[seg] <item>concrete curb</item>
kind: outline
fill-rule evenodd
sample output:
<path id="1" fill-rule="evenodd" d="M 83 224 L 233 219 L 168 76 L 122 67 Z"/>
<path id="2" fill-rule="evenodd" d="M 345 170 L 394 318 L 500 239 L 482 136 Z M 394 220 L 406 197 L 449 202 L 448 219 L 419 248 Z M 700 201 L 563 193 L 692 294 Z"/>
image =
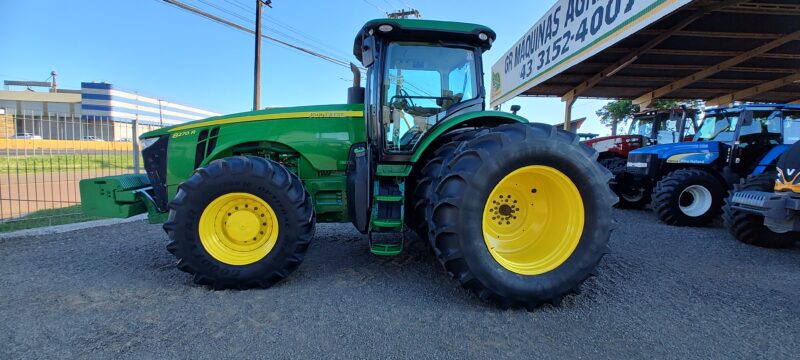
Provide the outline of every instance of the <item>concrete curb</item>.
<path id="1" fill-rule="evenodd" d="M 98 227 L 108 226 L 146 220 L 147 218 L 147 214 L 142 214 L 124 219 L 106 219 L 70 224 L 59 225 L 46 227 L 20 230 L 6 233 L 0 233 L 0 241 L 12 238 L 57 234 L 74 231 Z"/>

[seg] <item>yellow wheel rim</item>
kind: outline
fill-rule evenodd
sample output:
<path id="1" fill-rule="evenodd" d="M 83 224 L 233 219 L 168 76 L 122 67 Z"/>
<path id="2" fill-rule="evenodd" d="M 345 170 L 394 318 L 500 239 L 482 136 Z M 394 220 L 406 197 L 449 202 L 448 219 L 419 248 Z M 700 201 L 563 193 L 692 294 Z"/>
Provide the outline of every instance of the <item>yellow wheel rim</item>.
<path id="1" fill-rule="evenodd" d="M 231 265 L 246 265 L 254 263 L 265 257 L 273 248 L 277 240 L 279 228 L 278 220 L 272 208 L 263 200 L 259 197 L 248 193 L 229 193 L 216 198 L 206 207 L 201 216 L 198 229 L 201 242 L 206 251 L 218 261 Z"/>
<path id="2" fill-rule="evenodd" d="M 524 275 L 536 275 L 548 272 L 556 268 L 566 261 L 576 248 L 582 235 L 584 223 L 584 210 L 582 198 L 576 186 L 567 176 L 557 169 L 547 166 L 533 165 L 520 168 L 507 175 L 495 186 L 486 202 L 483 213 L 482 226 L 485 243 L 493 258 L 501 265 L 512 272 Z"/>

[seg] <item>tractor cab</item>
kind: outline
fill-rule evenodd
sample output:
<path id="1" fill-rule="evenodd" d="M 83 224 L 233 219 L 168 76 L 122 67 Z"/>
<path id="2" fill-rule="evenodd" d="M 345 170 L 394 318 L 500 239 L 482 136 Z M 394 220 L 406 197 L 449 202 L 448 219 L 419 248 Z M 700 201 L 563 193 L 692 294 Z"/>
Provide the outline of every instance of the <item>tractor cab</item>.
<path id="1" fill-rule="evenodd" d="M 354 54 L 367 69 L 366 79 L 365 114 L 369 142 L 379 161 L 408 161 L 423 141 L 446 120 L 465 113 L 483 111 L 485 106 L 485 97 L 481 57 L 483 52 L 489 49 L 495 38 L 495 33 L 488 27 L 470 24 L 422 20 L 390 19 L 379 19 L 365 23 L 355 39 Z"/>
<path id="2" fill-rule="evenodd" d="M 673 143 L 691 140 L 698 127 L 697 116 L 697 111 L 694 109 L 677 108 L 679 109 L 651 110 L 642 112 L 635 115 L 633 120 L 629 129 L 628 135 L 638 135 L 644 137 L 646 145 L 655 144 L 664 144 Z"/>

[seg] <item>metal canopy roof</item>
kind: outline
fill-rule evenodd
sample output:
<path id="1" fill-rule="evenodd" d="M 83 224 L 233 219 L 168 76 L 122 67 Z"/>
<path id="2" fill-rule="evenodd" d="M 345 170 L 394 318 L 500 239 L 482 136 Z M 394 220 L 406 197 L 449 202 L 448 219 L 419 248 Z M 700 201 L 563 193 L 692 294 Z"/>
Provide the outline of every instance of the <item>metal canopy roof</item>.
<path id="1" fill-rule="evenodd" d="M 785 103 L 800 101 L 800 0 L 696 0 L 584 61 L 525 91 L 521 96 L 560 96 L 565 102 L 580 97 L 635 99 L 635 103 L 646 106 L 654 99 L 701 99 L 706 101 L 707 106 L 722 105 L 737 101 Z"/>

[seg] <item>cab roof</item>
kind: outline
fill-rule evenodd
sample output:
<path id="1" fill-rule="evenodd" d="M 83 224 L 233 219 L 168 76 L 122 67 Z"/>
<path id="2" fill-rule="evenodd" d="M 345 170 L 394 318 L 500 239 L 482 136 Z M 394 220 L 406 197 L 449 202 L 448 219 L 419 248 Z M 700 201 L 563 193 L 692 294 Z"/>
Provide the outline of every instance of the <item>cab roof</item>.
<path id="1" fill-rule="evenodd" d="M 375 19 L 367 22 L 358 33 L 355 39 L 353 53 L 358 60 L 362 61 L 362 40 L 365 36 L 369 36 L 369 31 L 383 39 L 397 39 L 411 41 L 440 41 L 465 43 L 481 47 L 483 51 L 489 50 L 496 37 L 495 32 L 488 27 L 481 25 L 468 23 L 412 19 Z M 390 25 L 392 30 L 384 33 L 377 29 L 382 25 Z M 480 40 L 479 35 L 484 32 L 487 36 L 487 40 Z"/>
<path id="2" fill-rule="evenodd" d="M 800 110 L 800 104 L 743 104 L 739 105 L 725 107 L 721 107 L 710 109 L 705 110 L 706 113 L 738 112 L 744 110 L 780 110 L 784 109 L 791 110 Z"/>

